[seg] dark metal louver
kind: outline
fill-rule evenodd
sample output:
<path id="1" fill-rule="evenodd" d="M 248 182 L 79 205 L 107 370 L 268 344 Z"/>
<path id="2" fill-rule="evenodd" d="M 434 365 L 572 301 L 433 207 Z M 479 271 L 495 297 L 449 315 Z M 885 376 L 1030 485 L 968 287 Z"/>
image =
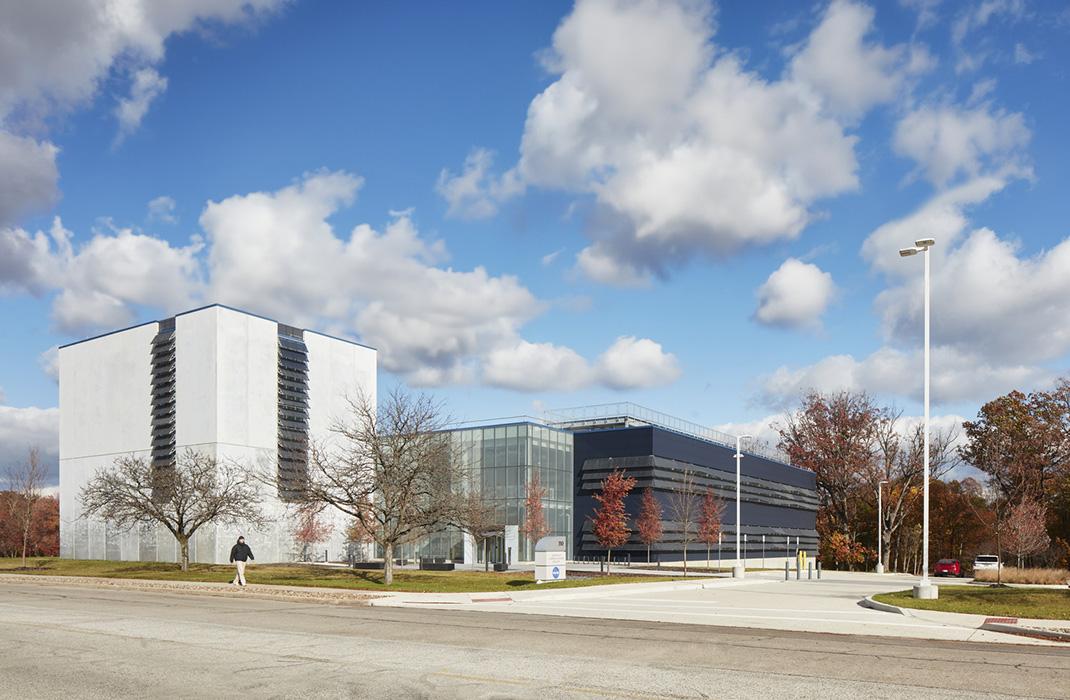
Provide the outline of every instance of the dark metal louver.
<path id="1" fill-rule="evenodd" d="M 151 343 L 151 453 L 153 470 L 174 468 L 176 450 L 175 433 L 175 408 L 176 404 L 175 385 L 176 368 L 175 327 L 174 319 L 168 319 L 160 322 L 158 332 Z"/>
<path id="2" fill-rule="evenodd" d="M 278 386 L 278 466 L 279 496 L 284 500 L 293 500 L 306 485 L 308 460 L 309 409 L 308 386 L 308 351 L 303 339 L 303 330 L 279 323 Z"/>

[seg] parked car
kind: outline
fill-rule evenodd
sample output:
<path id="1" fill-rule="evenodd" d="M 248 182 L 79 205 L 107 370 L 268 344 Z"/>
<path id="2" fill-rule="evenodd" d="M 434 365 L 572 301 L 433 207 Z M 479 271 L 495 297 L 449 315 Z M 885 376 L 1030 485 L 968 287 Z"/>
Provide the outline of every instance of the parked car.
<path id="1" fill-rule="evenodd" d="M 998 555 L 986 554 L 980 554 L 975 557 L 973 564 L 974 571 L 983 570 L 996 570 L 1001 568 L 1001 563 Z"/>
<path id="2" fill-rule="evenodd" d="M 950 576 L 961 577 L 963 573 L 962 567 L 958 559 L 941 559 L 936 564 L 934 574 L 937 576 Z"/>

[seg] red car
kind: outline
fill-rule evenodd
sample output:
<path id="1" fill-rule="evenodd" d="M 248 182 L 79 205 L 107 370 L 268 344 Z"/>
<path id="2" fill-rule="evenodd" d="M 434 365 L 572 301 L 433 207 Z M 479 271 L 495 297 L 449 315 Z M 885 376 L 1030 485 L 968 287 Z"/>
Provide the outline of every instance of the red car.
<path id="1" fill-rule="evenodd" d="M 962 577 L 962 568 L 960 562 L 955 559 L 941 559 L 936 564 L 934 574 L 937 576 L 949 576 Z"/>

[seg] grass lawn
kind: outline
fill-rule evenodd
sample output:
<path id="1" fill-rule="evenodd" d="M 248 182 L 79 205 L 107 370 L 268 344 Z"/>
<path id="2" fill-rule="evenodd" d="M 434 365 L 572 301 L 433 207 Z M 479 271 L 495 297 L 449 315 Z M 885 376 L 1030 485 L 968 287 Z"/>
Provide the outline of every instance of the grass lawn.
<path id="1" fill-rule="evenodd" d="M 382 572 L 296 564 L 253 564 L 246 569 L 247 581 L 259 584 L 305 586 L 376 591 L 423 592 L 468 592 L 524 590 L 583 587 L 596 585 L 677 580 L 677 577 L 615 575 L 611 576 L 573 578 L 559 583 L 536 585 L 531 572 L 493 572 L 471 571 L 438 572 L 395 569 L 394 582 L 389 588 L 384 585 Z M 177 564 L 146 562 L 126 562 L 91 560 L 72 560 L 53 558 L 28 558 L 28 570 L 19 570 L 21 559 L 0 558 L 0 574 L 9 573 L 176 581 L 229 582 L 234 578 L 234 569 L 230 566 L 191 563 L 188 572 L 182 572 Z"/>
<path id="2" fill-rule="evenodd" d="M 901 607 L 992 616 L 1065 620 L 1070 620 L 1070 590 L 1034 588 L 994 588 L 974 586 L 940 586 L 938 600 L 920 600 L 912 598 L 912 591 L 908 590 L 872 596 L 877 601 Z"/>

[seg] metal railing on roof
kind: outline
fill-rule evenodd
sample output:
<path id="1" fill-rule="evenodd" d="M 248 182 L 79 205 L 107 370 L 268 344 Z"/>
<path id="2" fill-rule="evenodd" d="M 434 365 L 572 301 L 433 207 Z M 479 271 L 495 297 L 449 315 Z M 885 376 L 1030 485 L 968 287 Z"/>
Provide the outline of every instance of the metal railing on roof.
<path id="1" fill-rule="evenodd" d="M 524 414 L 522 415 L 500 417 L 484 419 L 468 419 L 449 422 L 444 424 L 442 428 L 443 431 L 453 431 L 486 427 L 495 427 L 508 425 L 525 424 L 532 424 L 543 427 L 553 427 L 547 425 L 545 419 L 529 415 Z"/>
<path id="2" fill-rule="evenodd" d="M 558 427 L 576 427 L 612 424 L 631 425 L 648 424 L 704 440 L 735 450 L 736 436 L 630 402 L 621 402 L 550 410 L 544 411 L 544 421 Z M 765 441 L 752 438 L 744 443 L 741 452 L 790 465 L 790 459 L 786 453 Z"/>

